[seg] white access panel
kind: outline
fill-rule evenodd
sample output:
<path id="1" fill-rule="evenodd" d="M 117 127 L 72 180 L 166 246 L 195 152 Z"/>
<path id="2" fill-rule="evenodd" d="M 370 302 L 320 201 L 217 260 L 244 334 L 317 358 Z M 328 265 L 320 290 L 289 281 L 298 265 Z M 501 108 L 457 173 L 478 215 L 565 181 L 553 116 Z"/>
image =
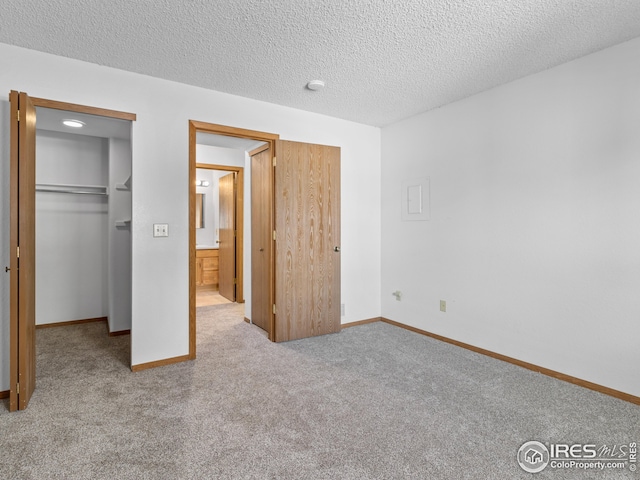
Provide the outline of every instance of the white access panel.
<path id="1" fill-rule="evenodd" d="M 417 179 L 407 180 L 402 182 L 401 217 L 403 221 L 425 221 L 430 219 L 430 181 L 429 177 L 415 178 Z"/>

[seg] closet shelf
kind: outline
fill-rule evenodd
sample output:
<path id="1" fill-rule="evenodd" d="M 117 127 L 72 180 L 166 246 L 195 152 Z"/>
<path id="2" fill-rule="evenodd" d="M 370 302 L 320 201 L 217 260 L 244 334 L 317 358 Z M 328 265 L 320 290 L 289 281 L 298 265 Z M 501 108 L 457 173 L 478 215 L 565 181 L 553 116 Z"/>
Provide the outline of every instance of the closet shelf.
<path id="1" fill-rule="evenodd" d="M 63 184 L 36 184 L 35 189 L 40 192 L 42 192 L 72 194 L 89 195 L 95 195 L 108 196 L 108 187 L 99 185 L 85 185 Z"/>
<path id="2" fill-rule="evenodd" d="M 127 220 L 119 220 L 115 221 L 115 226 L 118 228 L 125 228 L 130 227 L 131 224 L 131 220 L 129 219 Z"/>

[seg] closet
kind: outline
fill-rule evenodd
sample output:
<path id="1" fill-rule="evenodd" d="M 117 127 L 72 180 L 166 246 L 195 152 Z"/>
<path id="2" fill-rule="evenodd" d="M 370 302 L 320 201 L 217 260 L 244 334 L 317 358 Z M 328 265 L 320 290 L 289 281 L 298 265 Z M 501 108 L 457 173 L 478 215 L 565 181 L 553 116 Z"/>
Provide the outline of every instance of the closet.
<path id="1" fill-rule="evenodd" d="M 110 334 L 129 333 L 131 325 L 131 121 L 37 107 L 36 138 L 36 326 L 88 320 L 106 319 Z M 79 127 L 70 127 L 63 124 L 67 120 L 77 120 Z"/>

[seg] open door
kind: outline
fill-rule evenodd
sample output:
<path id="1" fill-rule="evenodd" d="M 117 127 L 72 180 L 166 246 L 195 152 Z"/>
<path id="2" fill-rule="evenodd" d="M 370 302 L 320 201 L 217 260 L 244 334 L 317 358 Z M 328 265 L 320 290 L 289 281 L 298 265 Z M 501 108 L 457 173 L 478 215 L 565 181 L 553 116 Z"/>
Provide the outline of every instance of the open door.
<path id="1" fill-rule="evenodd" d="M 340 313 L 340 148 L 286 141 L 276 140 L 275 195 L 275 326 L 275 341 L 279 342 L 338 332 L 341 328 Z"/>
<path id="2" fill-rule="evenodd" d="M 35 195 L 35 161 L 36 109 L 27 94 L 11 91 L 10 98 L 10 285 L 10 411 L 26 409 L 35 387 Z"/>
<path id="3" fill-rule="evenodd" d="M 251 160 L 251 321 L 268 332 L 270 340 L 280 342 L 340 331 L 340 148 L 279 140 L 279 135 L 193 121 L 190 119 L 190 225 L 195 225 L 196 138 L 198 131 L 256 140 L 265 144 L 249 152 Z M 189 244 L 190 272 L 190 303 L 189 358 L 196 357 L 195 258 L 195 228 L 191 228 Z"/>
<path id="4" fill-rule="evenodd" d="M 234 172 L 219 178 L 219 294 L 233 302 L 236 302 L 236 173 Z"/>
<path id="5" fill-rule="evenodd" d="M 272 150 L 267 143 L 266 147 L 251 153 L 251 205 L 252 217 L 251 242 L 251 322 L 266 331 L 272 341 L 272 302 L 271 297 L 272 275 L 271 260 L 273 255 L 272 216 Z"/>

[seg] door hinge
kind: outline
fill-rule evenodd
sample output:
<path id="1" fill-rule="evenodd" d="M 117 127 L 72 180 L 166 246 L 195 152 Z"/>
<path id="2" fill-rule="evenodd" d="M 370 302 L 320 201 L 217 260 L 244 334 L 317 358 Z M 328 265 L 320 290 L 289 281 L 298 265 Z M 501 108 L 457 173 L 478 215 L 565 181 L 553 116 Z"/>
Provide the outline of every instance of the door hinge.
<path id="1" fill-rule="evenodd" d="M 19 394 L 20 392 L 20 385 L 18 382 L 16 385 L 16 394 Z"/>
<path id="2" fill-rule="evenodd" d="M 20 248 L 21 247 L 17 246 L 17 258 L 20 258 Z"/>
<path id="3" fill-rule="evenodd" d="M 20 110 L 17 110 L 16 117 L 17 121 L 20 122 Z"/>
<path id="4" fill-rule="evenodd" d="M 273 234 L 273 239 L 275 242 L 276 238 L 276 232 L 274 229 Z"/>
<path id="5" fill-rule="evenodd" d="M 237 230 L 234 230 L 234 237 L 237 237 Z"/>
<path id="6" fill-rule="evenodd" d="M 234 285 L 237 284 L 237 278 L 234 278 L 233 281 Z"/>
<path id="7" fill-rule="evenodd" d="M 273 167 L 276 167 L 276 158 L 274 155 L 273 160 Z"/>
<path id="8" fill-rule="evenodd" d="M 273 308 L 272 311 L 275 316 L 276 313 L 276 304 L 273 304 Z"/>

